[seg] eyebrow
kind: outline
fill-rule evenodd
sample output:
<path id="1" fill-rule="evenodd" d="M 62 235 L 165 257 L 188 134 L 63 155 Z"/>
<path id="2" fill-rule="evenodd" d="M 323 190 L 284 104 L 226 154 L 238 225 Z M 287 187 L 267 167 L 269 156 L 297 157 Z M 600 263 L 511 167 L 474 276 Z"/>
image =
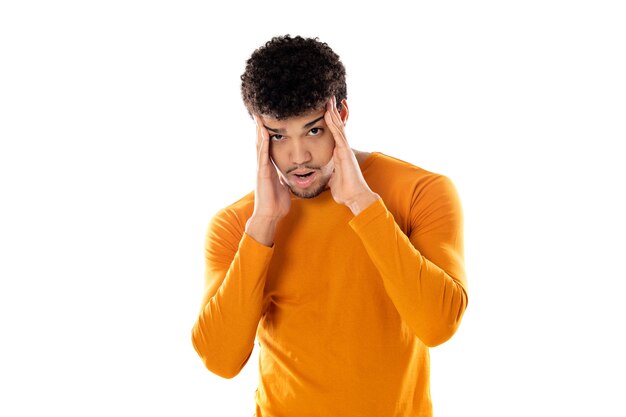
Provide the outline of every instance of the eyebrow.
<path id="1" fill-rule="evenodd" d="M 307 123 L 303 126 L 303 130 L 309 128 L 319 121 L 324 118 L 324 115 L 321 116 Z M 282 134 L 286 133 L 286 129 L 276 129 L 268 127 L 269 126 L 263 125 L 266 129 L 275 133 Z"/>

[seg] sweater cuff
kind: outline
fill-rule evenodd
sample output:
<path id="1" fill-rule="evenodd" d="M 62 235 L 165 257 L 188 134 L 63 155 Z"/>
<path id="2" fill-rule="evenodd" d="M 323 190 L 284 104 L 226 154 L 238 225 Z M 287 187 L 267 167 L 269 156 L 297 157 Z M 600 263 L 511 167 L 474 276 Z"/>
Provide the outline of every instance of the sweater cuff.
<path id="1" fill-rule="evenodd" d="M 274 247 L 275 246 L 269 247 L 260 243 L 253 238 L 251 236 L 244 232 L 243 236 L 239 244 L 239 251 L 243 251 L 247 253 L 253 253 L 258 254 L 259 259 L 270 258 L 273 253 Z"/>
<path id="2" fill-rule="evenodd" d="M 349 225 L 357 232 L 361 229 L 365 227 L 369 224 L 381 218 L 385 218 L 388 211 L 381 198 L 370 205 L 355 217 L 349 221 Z"/>

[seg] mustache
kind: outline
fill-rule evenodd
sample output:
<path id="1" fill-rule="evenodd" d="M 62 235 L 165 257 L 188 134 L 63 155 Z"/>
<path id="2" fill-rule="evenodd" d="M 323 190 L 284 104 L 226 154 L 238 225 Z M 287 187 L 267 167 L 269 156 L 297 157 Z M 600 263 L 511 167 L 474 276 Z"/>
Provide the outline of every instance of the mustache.
<path id="1" fill-rule="evenodd" d="M 302 165 L 300 166 L 296 166 L 291 168 L 285 171 L 287 172 L 284 173 L 288 174 L 296 170 L 303 169 L 320 170 L 321 168 L 321 166 L 317 165 Z"/>

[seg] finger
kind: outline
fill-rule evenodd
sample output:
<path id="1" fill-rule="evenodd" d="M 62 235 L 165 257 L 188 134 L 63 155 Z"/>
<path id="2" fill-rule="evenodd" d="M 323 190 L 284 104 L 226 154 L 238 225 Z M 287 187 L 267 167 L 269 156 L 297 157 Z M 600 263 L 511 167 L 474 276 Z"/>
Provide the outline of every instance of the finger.
<path id="1" fill-rule="evenodd" d="M 339 126 L 343 127 L 344 125 L 343 121 L 341 118 L 341 116 L 337 107 L 337 103 L 336 96 L 332 96 L 330 100 L 331 108 L 331 114 L 336 121 Z"/>
<path id="2" fill-rule="evenodd" d="M 337 120 L 334 116 L 334 96 L 330 98 L 329 98 L 326 105 L 326 110 L 334 124 Z"/>
<path id="3" fill-rule="evenodd" d="M 254 118 L 255 123 L 256 127 L 257 137 L 257 143 L 259 146 L 264 139 L 265 138 L 269 138 L 269 133 L 263 124 L 262 120 L 259 116 L 255 115 Z"/>
<path id="4" fill-rule="evenodd" d="M 343 148 L 348 146 L 347 139 L 345 135 L 344 127 L 339 116 L 335 108 L 333 111 L 332 105 L 331 98 L 327 105 L 327 110 L 324 116 L 325 120 L 331 131 L 335 140 L 337 146 Z"/>
<path id="5" fill-rule="evenodd" d="M 334 187 L 336 176 L 336 175 L 335 171 L 333 171 L 327 183 L 328 187 L 331 189 L 335 188 Z"/>
<path id="6" fill-rule="evenodd" d="M 256 128 L 256 136 L 257 154 L 262 141 L 262 127 L 263 129 L 262 123 L 257 115 L 253 116 Z"/>
<path id="7" fill-rule="evenodd" d="M 331 159 L 333 166 L 332 173 L 342 169 L 342 163 L 341 159 L 339 155 L 340 154 L 340 150 L 339 146 L 335 146 L 333 150 L 332 156 Z"/>
<path id="8" fill-rule="evenodd" d="M 334 170 L 330 175 L 330 177 L 328 180 L 328 188 L 329 188 L 334 191 L 332 192 L 338 191 L 334 188 L 338 187 L 341 182 L 341 175 L 338 170 Z"/>
<path id="9" fill-rule="evenodd" d="M 285 188 L 287 188 L 287 185 L 284 180 L 282 176 L 283 175 L 277 175 L 278 177 L 279 183 Z"/>
<path id="10" fill-rule="evenodd" d="M 331 117 L 334 122 L 335 125 L 342 133 L 343 138 L 345 139 L 345 135 L 344 130 L 345 126 L 342 119 L 340 114 L 336 106 L 336 97 L 334 96 L 329 100 L 330 108 L 330 113 Z"/>
<path id="11" fill-rule="evenodd" d="M 259 167 L 266 167 L 270 164 L 269 149 L 269 134 L 261 125 L 260 129 L 260 133 L 259 156 Z"/>
<path id="12" fill-rule="evenodd" d="M 334 98 L 330 98 L 327 103 L 325 117 L 325 119 L 330 126 L 336 130 L 340 130 L 342 126 L 340 118 L 336 114 L 336 110 L 333 106 L 333 102 Z"/>
<path id="13" fill-rule="evenodd" d="M 256 148 L 257 146 L 257 158 L 259 167 L 266 167 L 269 163 L 269 134 L 263 125 L 261 119 L 257 115 L 253 115 L 256 126 L 257 138 Z"/>

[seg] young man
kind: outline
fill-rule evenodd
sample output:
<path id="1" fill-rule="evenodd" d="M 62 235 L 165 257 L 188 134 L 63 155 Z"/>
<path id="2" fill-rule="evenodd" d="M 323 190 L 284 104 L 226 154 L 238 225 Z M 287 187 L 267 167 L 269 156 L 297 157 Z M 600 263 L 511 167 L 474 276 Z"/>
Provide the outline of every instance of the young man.
<path id="1" fill-rule="evenodd" d="M 461 207 L 454 187 L 448 179 L 378 152 L 368 153 L 350 149 L 344 127 L 348 117 L 344 68 L 338 57 L 326 44 L 314 39 L 276 37 L 253 53 L 241 78 L 244 103 L 256 123 L 258 166 L 256 190 L 216 214 L 209 226 L 206 243 L 206 290 L 199 317 L 192 330 L 193 345 L 209 370 L 227 379 L 236 376 L 249 359 L 256 336 L 260 344 L 259 362 L 260 380 L 256 396 L 256 417 L 277 416 L 407 417 L 432 415 L 429 387 L 429 348 L 447 341 L 456 331 L 468 302 L 464 269 Z"/>

